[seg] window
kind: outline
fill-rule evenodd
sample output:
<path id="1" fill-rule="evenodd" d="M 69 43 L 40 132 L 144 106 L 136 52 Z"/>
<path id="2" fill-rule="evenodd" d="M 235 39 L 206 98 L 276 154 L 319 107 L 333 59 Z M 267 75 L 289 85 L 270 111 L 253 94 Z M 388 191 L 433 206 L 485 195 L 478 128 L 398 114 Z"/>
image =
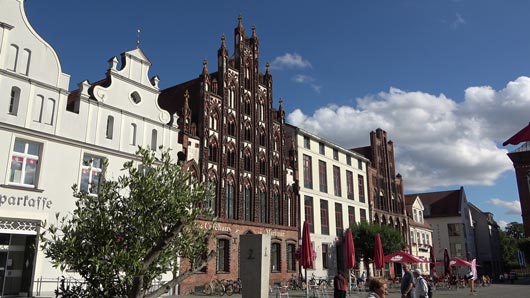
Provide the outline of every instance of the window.
<path id="1" fill-rule="evenodd" d="M 277 225 L 281 224 L 280 215 L 280 198 L 278 192 L 274 191 L 272 195 L 273 203 L 273 211 L 274 209 L 273 218 L 273 223 Z"/>
<path id="2" fill-rule="evenodd" d="M 260 132 L 259 138 L 259 142 L 260 146 L 265 146 L 266 142 L 266 138 L 265 133 L 262 129 Z"/>
<path id="3" fill-rule="evenodd" d="M 213 194 L 213 197 L 212 197 L 208 200 L 207 205 L 206 207 L 212 210 L 214 215 L 217 215 L 216 209 L 216 205 L 217 187 L 217 182 L 215 178 L 214 177 L 210 177 L 208 180 L 208 187 L 212 190 Z"/>
<path id="4" fill-rule="evenodd" d="M 339 160 L 339 154 L 337 149 L 333 149 L 333 159 L 335 160 Z"/>
<path id="5" fill-rule="evenodd" d="M 296 260 L 295 256 L 296 246 L 293 244 L 287 244 L 287 250 L 286 254 L 287 260 L 287 269 L 289 272 L 293 272 L 296 271 Z"/>
<path id="6" fill-rule="evenodd" d="M 419 232 L 417 232 L 417 239 L 418 245 L 421 244 L 421 237 Z"/>
<path id="7" fill-rule="evenodd" d="M 421 223 L 425 222 L 423 220 L 423 214 L 421 210 L 419 211 L 418 212 L 418 219 L 420 223 Z"/>
<path id="8" fill-rule="evenodd" d="M 91 194 L 98 194 L 99 190 L 100 179 L 103 171 L 103 158 L 99 157 L 89 154 L 84 154 L 81 169 L 81 180 L 79 188 L 81 192 L 85 192 Z"/>
<path id="9" fill-rule="evenodd" d="M 364 179 L 362 175 L 358 175 L 358 184 L 359 200 L 361 203 L 365 203 L 364 186 Z"/>
<path id="10" fill-rule="evenodd" d="M 280 167 L 279 163 L 277 159 L 275 159 L 273 163 L 273 178 L 279 179 L 280 173 Z"/>
<path id="11" fill-rule="evenodd" d="M 229 219 L 235 219 L 235 198 L 234 185 L 232 181 L 231 181 L 227 183 L 226 192 L 226 200 L 225 217 Z"/>
<path id="12" fill-rule="evenodd" d="M 271 264 L 271 271 L 274 272 L 280 272 L 281 270 L 281 260 L 280 256 L 281 248 L 280 243 L 272 243 L 271 248 L 271 260 L 270 258 Z"/>
<path id="13" fill-rule="evenodd" d="M 410 233 L 410 241 L 411 243 L 415 243 L 415 239 L 414 235 L 415 235 L 414 231 L 411 230 Z"/>
<path id="14" fill-rule="evenodd" d="M 45 106 L 45 116 L 44 123 L 46 124 L 53 125 L 54 114 L 55 108 L 55 100 L 51 98 L 48 98 L 48 99 Z"/>
<path id="15" fill-rule="evenodd" d="M 217 144 L 215 141 L 216 140 L 212 140 L 209 145 L 208 160 L 212 162 L 217 162 L 217 155 L 218 151 Z"/>
<path id="16" fill-rule="evenodd" d="M 229 100 L 228 104 L 230 108 L 234 108 L 235 104 L 234 106 L 235 100 L 235 91 L 232 87 L 229 91 Z"/>
<path id="17" fill-rule="evenodd" d="M 130 141 L 130 145 L 136 145 L 136 139 L 137 129 L 137 125 L 135 123 L 131 123 L 130 130 L 130 135 L 129 137 Z"/>
<path id="18" fill-rule="evenodd" d="M 17 87 L 13 87 L 11 88 L 10 101 L 9 109 L 8 113 L 16 116 L 18 112 L 18 109 L 20 97 L 20 89 Z"/>
<path id="19" fill-rule="evenodd" d="M 249 185 L 247 185 L 244 189 L 243 193 L 244 207 L 244 219 L 247 221 L 252 221 L 253 219 L 253 209 L 252 196 L 251 189 Z"/>
<path id="20" fill-rule="evenodd" d="M 264 106 L 261 102 L 259 105 L 259 119 L 260 121 L 264 121 Z"/>
<path id="21" fill-rule="evenodd" d="M 244 170 L 247 171 L 251 171 L 251 157 L 249 152 L 246 152 L 244 158 Z"/>
<path id="22" fill-rule="evenodd" d="M 22 56 L 20 61 L 21 63 L 19 70 L 19 74 L 20 73 L 24 75 L 28 75 L 29 74 L 29 70 L 31 58 L 31 51 L 28 49 L 24 49 L 22 52 Z"/>
<path id="23" fill-rule="evenodd" d="M 235 150 L 233 148 L 229 148 L 227 154 L 227 163 L 229 167 L 235 168 L 236 161 L 236 157 Z"/>
<path id="24" fill-rule="evenodd" d="M 323 155 L 325 155 L 325 147 L 324 143 L 319 143 L 319 153 Z"/>
<path id="25" fill-rule="evenodd" d="M 314 225 L 313 206 L 313 198 L 309 196 L 304 196 L 304 203 L 305 219 L 308 223 L 310 228 L 310 232 L 313 233 L 314 233 Z"/>
<path id="26" fill-rule="evenodd" d="M 415 208 L 413 211 L 413 220 L 416 222 L 418 222 L 417 211 Z"/>
<path id="27" fill-rule="evenodd" d="M 36 122 L 42 122 L 42 117 L 44 102 L 44 97 L 41 95 L 37 95 L 35 98 L 33 108 L 33 121 Z"/>
<path id="28" fill-rule="evenodd" d="M 449 223 L 451 224 L 447 224 L 448 231 L 448 235 L 451 236 L 462 236 L 462 231 L 461 224 L 451 223 L 453 224 Z"/>
<path id="29" fill-rule="evenodd" d="M 17 45 L 11 44 L 9 52 L 7 65 L 7 69 L 14 71 L 16 71 L 17 64 L 18 54 L 19 49 Z"/>
<path id="30" fill-rule="evenodd" d="M 360 220 L 363 221 L 367 222 L 367 216 L 366 209 L 360 209 Z"/>
<path id="31" fill-rule="evenodd" d="M 111 139 L 113 138 L 113 134 L 114 118 L 113 116 L 108 116 L 107 119 L 106 133 L 106 137 L 107 139 Z"/>
<path id="32" fill-rule="evenodd" d="M 156 151 L 157 147 L 157 130 L 155 129 L 152 130 L 151 141 L 151 149 L 152 151 Z"/>
<path id="33" fill-rule="evenodd" d="M 336 230 L 336 234 L 337 236 L 341 236 L 344 234 L 343 217 L 342 208 L 342 204 L 338 203 L 335 203 L 335 210 Z"/>
<path id="34" fill-rule="evenodd" d="M 351 200 L 354 200 L 354 196 L 353 179 L 353 174 L 352 172 L 347 170 L 346 173 L 347 191 L 347 198 Z"/>
<path id="35" fill-rule="evenodd" d="M 329 245 L 326 243 L 322 243 L 322 265 L 323 269 L 329 269 L 328 258 L 329 249 Z"/>
<path id="36" fill-rule="evenodd" d="M 217 271 L 220 272 L 229 272 L 229 243 L 229 239 L 218 239 L 217 242 Z"/>
<path id="37" fill-rule="evenodd" d="M 303 137 L 304 141 L 304 148 L 309 149 L 310 149 L 310 141 L 309 137 L 305 136 Z"/>
<path id="38" fill-rule="evenodd" d="M 320 191 L 323 192 L 327 193 L 327 178 L 326 163 L 323 161 L 319 160 L 319 183 Z"/>
<path id="39" fill-rule="evenodd" d="M 347 165 L 351 165 L 350 166 L 352 165 L 351 159 L 351 156 L 349 155 L 346 156 Z"/>
<path id="40" fill-rule="evenodd" d="M 209 125 L 210 129 L 217 131 L 218 129 L 218 114 L 215 112 L 213 112 L 209 117 Z"/>
<path id="41" fill-rule="evenodd" d="M 32 187 L 37 187 L 37 182 L 41 149 L 41 144 L 16 138 L 14 146 L 11 161 L 11 168 L 9 182 L 13 184 Z"/>
<path id="42" fill-rule="evenodd" d="M 244 133 L 244 138 L 246 141 L 250 141 L 251 139 L 251 132 L 250 125 L 246 125 L 248 126 L 245 126 Z"/>
<path id="43" fill-rule="evenodd" d="M 358 168 L 359 170 L 363 170 L 363 164 L 361 160 L 359 158 L 358 163 Z"/>
<path id="44" fill-rule="evenodd" d="M 262 157 L 260 157 L 259 164 L 259 172 L 261 175 L 265 175 L 266 171 L 266 164 L 265 159 L 262 155 Z"/>
<path id="45" fill-rule="evenodd" d="M 131 93 L 130 97 L 132 101 L 136 104 L 139 104 L 141 101 L 141 97 L 137 91 L 135 91 Z"/>
<path id="46" fill-rule="evenodd" d="M 304 154 L 303 157 L 303 171 L 304 179 L 304 187 L 307 188 L 312 189 L 312 172 L 311 157 L 307 155 Z"/>
<path id="47" fill-rule="evenodd" d="M 233 120 L 234 119 L 230 119 L 228 123 L 227 132 L 227 134 L 231 136 L 235 136 L 235 124 Z"/>
<path id="48" fill-rule="evenodd" d="M 350 226 L 355 223 L 356 223 L 355 216 L 355 207 L 351 206 L 348 206 L 348 214 L 349 226 Z"/>
<path id="49" fill-rule="evenodd" d="M 251 115 L 251 104 L 249 99 L 247 97 L 247 100 L 245 100 L 244 105 L 244 113 L 247 115 Z"/>
<path id="50" fill-rule="evenodd" d="M 268 212 L 267 203 L 266 194 L 264 190 L 260 190 L 259 194 L 260 198 L 260 222 L 263 223 L 268 223 L 268 219 L 267 221 L 268 216 Z"/>
<path id="51" fill-rule="evenodd" d="M 320 199 L 320 205 L 321 225 L 321 234 L 328 235 L 329 235 L 329 217 L 328 202 L 325 200 Z"/>
<path id="52" fill-rule="evenodd" d="M 341 187 L 340 168 L 337 166 L 333 166 L 333 170 L 334 188 L 334 192 L 335 196 L 341 196 Z"/>

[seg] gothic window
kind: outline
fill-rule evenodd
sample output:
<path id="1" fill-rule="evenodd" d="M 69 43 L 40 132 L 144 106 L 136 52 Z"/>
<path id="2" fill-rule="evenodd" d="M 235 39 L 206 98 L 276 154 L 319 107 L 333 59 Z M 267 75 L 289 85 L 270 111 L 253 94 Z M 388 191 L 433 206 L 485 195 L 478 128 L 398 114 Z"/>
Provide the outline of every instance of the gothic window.
<path id="1" fill-rule="evenodd" d="M 263 103 L 259 103 L 259 119 L 260 121 L 264 121 L 264 105 Z"/>
<path id="2" fill-rule="evenodd" d="M 218 113 L 216 112 L 214 112 L 210 114 L 209 121 L 209 125 L 210 129 L 217 131 L 218 129 Z"/>
<path id="3" fill-rule="evenodd" d="M 246 126 L 245 124 L 244 135 L 246 141 L 250 141 L 251 139 L 251 130 L 250 125 L 247 124 Z"/>
<path id="4" fill-rule="evenodd" d="M 265 157 L 263 156 L 261 156 L 259 162 L 259 174 L 264 175 L 266 174 L 266 164 Z"/>
<path id="5" fill-rule="evenodd" d="M 207 208 L 209 208 L 213 211 L 214 215 L 217 215 L 216 210 L 216 202 L 217 186 L 217 182 L 216 178 L 212 176 L 213 177 L 209 177 L 208 182 L 208 186 L 210 189 L 212 193 L 212 197 L 207 201 Z"/>
<path id="6" fill-rule="evenodd" d="M 212 139 L 210 142 L 208 149 L 209 149 L 208 154 L 208 160 L 212 162 L 217 162 L 218 148 L 217 143 L 216 141 Z"/>
<path id="7" fill-rule="evenodd" d="M 227 134 L 230 136 L 235 136 L 236 130 L 235 125 L 235 121 L 231 117 L 228 121 Z"/>
<path id="8" fill-rule="evenodd" d="M 275 159 L 273 163 L 273 177 L 277 179 L 279 179 L 280 175 L 280 167 L 279 163 L 277 159 Z"/>
<path id="9" fill-rule="evenodd" d="M 264 190 L 265 189 L 260 189 L 259 194 L 260 214 L 259 218 L 261 223 L 267 223 L 268 221 L 268 212 L 266 194 Z"/>
<path id="10" fill-rule="evenodd" d="M 277 225 L 281 224 L 280 223 L 280 197 L 278 191 L 274 191 L 272 195 L 273 203 L 273 223 Z"/>
<path id="11" fill-rule="evenodd" d="M 235 106 L 235 91 L 233 87 L 231 88 L 230 88 L 228 92 L 229 94 L 229 103 L 228 101 L 229 107 L 233 109 Z"/>
<path id="12" fill-rule="evenodd" d="M 245 115 L 251 115 L 251 106 L 250 99 L 247 97 L 244 102 L 244 111 Z"/>
<path id="13" fill-rule="evenodd" d="M 250 185 L 246 185 L 243 191 L 244 209 L 244 219 L 247 221 L 253 221 L 253 210 L 252 193 Z"/>
<path id="14" fill-rule="evenodd" d="M 266 142 L 266 137 L 265 133 L 263 129 L 260 130 L 259 138 L 259 142 L 260 146 L 265 146 Z"/>
<path id="15" fill-rule="evenodd" d="M 235 213 L 236 210 L 235 205 L 235 189 L 233 181 L 228 181 L 227 184 L 226 188 L 225 217 L 228 219 L 235 219 L 236 214 Z"/>
<path id="16" fill-rule="evenodd" d="M 245 152 L 244 161 L 244 167 L 245 171 L 251 171 L 251 156 L 250 152 Z"/>
<path id="17" fill-rule="evenodd" d="M 227 163 L 229 167 L 234 168 L 236 167 L 236 154 L 234 148 L 231 146 L 230 146 L 227 151 Z"/>

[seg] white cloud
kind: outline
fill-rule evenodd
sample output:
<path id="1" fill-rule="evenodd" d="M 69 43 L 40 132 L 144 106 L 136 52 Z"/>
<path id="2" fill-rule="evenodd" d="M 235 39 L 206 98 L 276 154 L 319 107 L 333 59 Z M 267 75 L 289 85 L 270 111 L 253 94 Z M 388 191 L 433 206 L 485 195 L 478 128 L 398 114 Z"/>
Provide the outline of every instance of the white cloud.
<path id="1" fill-rule="evenodd" d="M 507 150 L 499 145 L 504 141 L 528 124 L 528 112 L 530 108 L 530 77 L 519 77 L 498 91 L 488 86 L 470 87 L 466 89 L 464 101 L 456 102 L 443 94 L 435 95 L 419 91 L 411 92 L 393 88 L 388 91 L 356 99 L 356 105 L 330 105 L 321 107 L 307 116 L 300 108 L 286 116 L 289 123 L 303 128 L 348 148 L 369 146 L 369 132 L 379 128 L 386 130 L 388 138 L 394 142 L 395 150 L 396 170 L 403 176 L 406 191 L 424 191 L 437 187 L 460 185 L 490 186 L 503 173 L 514 168 L 507 155 Z"/>
<path id="2" fill-rule="evenodd" d="M 450 25 L 452 29 L 456 29 L 461 25 L 467 24 L 464 18 L 458 13 L 456 13 L 456 17 L 455 18 L 451 23 Z"/>
<path id="3" fill-rule="evenodd" d="M 489 204 L 490 203 L 496 206 L 504 208 L 506 212 L 505 211 L 506 214 L 515 215 L 521 215 L 521 208 L 520 203 L 518 200 L 512 201 L 505 201 L 500 199 L 494 198 L 489 200 Z"/>
<path id="4" fill-rule="evenodd" d="M 507 225 L 508 225 L 508 222 L 504 221 L 505 220 L 501 220 L 497 222 L 497 223 L 502 231 L 504 231 L 505 230 Z"/>
<path id="5" fill-rule="evenodd" d="M 273 69 L 296 68 L 311 68 L 312 66 L 310 62 L 297 53 L 287 53 L 282 56 L 277 57 L 271 62 L 270 67 Z"/>
<path id="6" fill-rule="evenodd" d="M 297 74 L 292 79 L 293 81 L 298 83 L 305 84 L 309 85 L 315 92 L 320 93 L 322 86 L 315 83 L 316 80 L 312 77 L 307 75 Z"/>

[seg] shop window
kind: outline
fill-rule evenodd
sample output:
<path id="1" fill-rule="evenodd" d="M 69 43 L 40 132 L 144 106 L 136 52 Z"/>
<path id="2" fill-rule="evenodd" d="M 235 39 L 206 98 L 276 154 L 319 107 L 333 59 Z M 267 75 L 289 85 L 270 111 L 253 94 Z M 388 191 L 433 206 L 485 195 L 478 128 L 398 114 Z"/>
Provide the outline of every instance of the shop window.
<path id="1" fill-rule="evenodd" d="M 42 144 L 16 138 L 14 146 L 11 161 L 11 167 L 9 179 L 10 184 L 12 184 L 30 187 L 37 187 L 39 168 L 39 164 Z"/>
<path id="2" fill-rule="evenodd" d="M 81 192 L 86 192 L 86 193 L 95 195 L 99 193 L 99 188 L 103 171 L 104 161 L 102 157 L 95 156 L 91 154 L 84 153 L 81 169 L 81 179 L 79 188 Z"/>

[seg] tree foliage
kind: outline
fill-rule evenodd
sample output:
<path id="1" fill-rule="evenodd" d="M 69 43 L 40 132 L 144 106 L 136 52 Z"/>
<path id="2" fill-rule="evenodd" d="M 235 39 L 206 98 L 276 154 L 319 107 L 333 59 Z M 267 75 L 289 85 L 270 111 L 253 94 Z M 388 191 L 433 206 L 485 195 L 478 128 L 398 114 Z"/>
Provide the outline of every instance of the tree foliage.
<path id="1" fill-rule="evenodd" d="M 212 194 L 204 184 L 200 183 L 182 170 L 181 166 L 172 161 L 168 150 L 163 150 L 160 159 L 150 150 L 139 148 L 137 154 L 140 166 L 133 160 L 124 163 L 124 174 L 115 180 L 106 180 L 101 183 L 99 194 L 95 196 L 79 191 L 77 186 L 73 185 L 74 195 L 77 200 L 73 212 L 68 215 L 57 214 L 57 223 L 47 226 L 41 235 L 42 249 L 55 267 L 76 271 L 82 278 L 86 285 L 83 294 L 76 297 L 157 297 L 167 292 L 190 275 L 200 270 L 206 263 L 206 259 L 214 255 L 211 251 L 208 255 L 207 246 L 211 231 L 200 226 L 196 219 L 211 219 L 211 211 L 204 207 Z M 171 279 L 152 293 L 148 289 L 165 273 L 171 273 Z M 184 272 L 180 272 L 178 258 L 190 259 L 191 266 Z"/>
<path id="2" fill-rule="evenodd" d="M 523 239 L 524 237 L 524 227 L 522 223 L 514 222 L 510 222 L 510 223 L 506 225 L 505 232 L 507 235 L 515 239 Z"/>
<path id="3" fill-rule="evenodd" d="M 385 255 L 401 250 L 405 248 L 405 244 L 400 233 L 396 230 L 389 226 L 384 225 L 370 224 L 362 220 L 360 223 L 351 225 L 352 234 L 355 245 L 356 257 L 359 261 L 361 257 L 366 259 L 368 258 L 372 259 L 374 255 L 375 243 L 375 237 L 379 232 L 383 247 L 383 251 Z"/>

